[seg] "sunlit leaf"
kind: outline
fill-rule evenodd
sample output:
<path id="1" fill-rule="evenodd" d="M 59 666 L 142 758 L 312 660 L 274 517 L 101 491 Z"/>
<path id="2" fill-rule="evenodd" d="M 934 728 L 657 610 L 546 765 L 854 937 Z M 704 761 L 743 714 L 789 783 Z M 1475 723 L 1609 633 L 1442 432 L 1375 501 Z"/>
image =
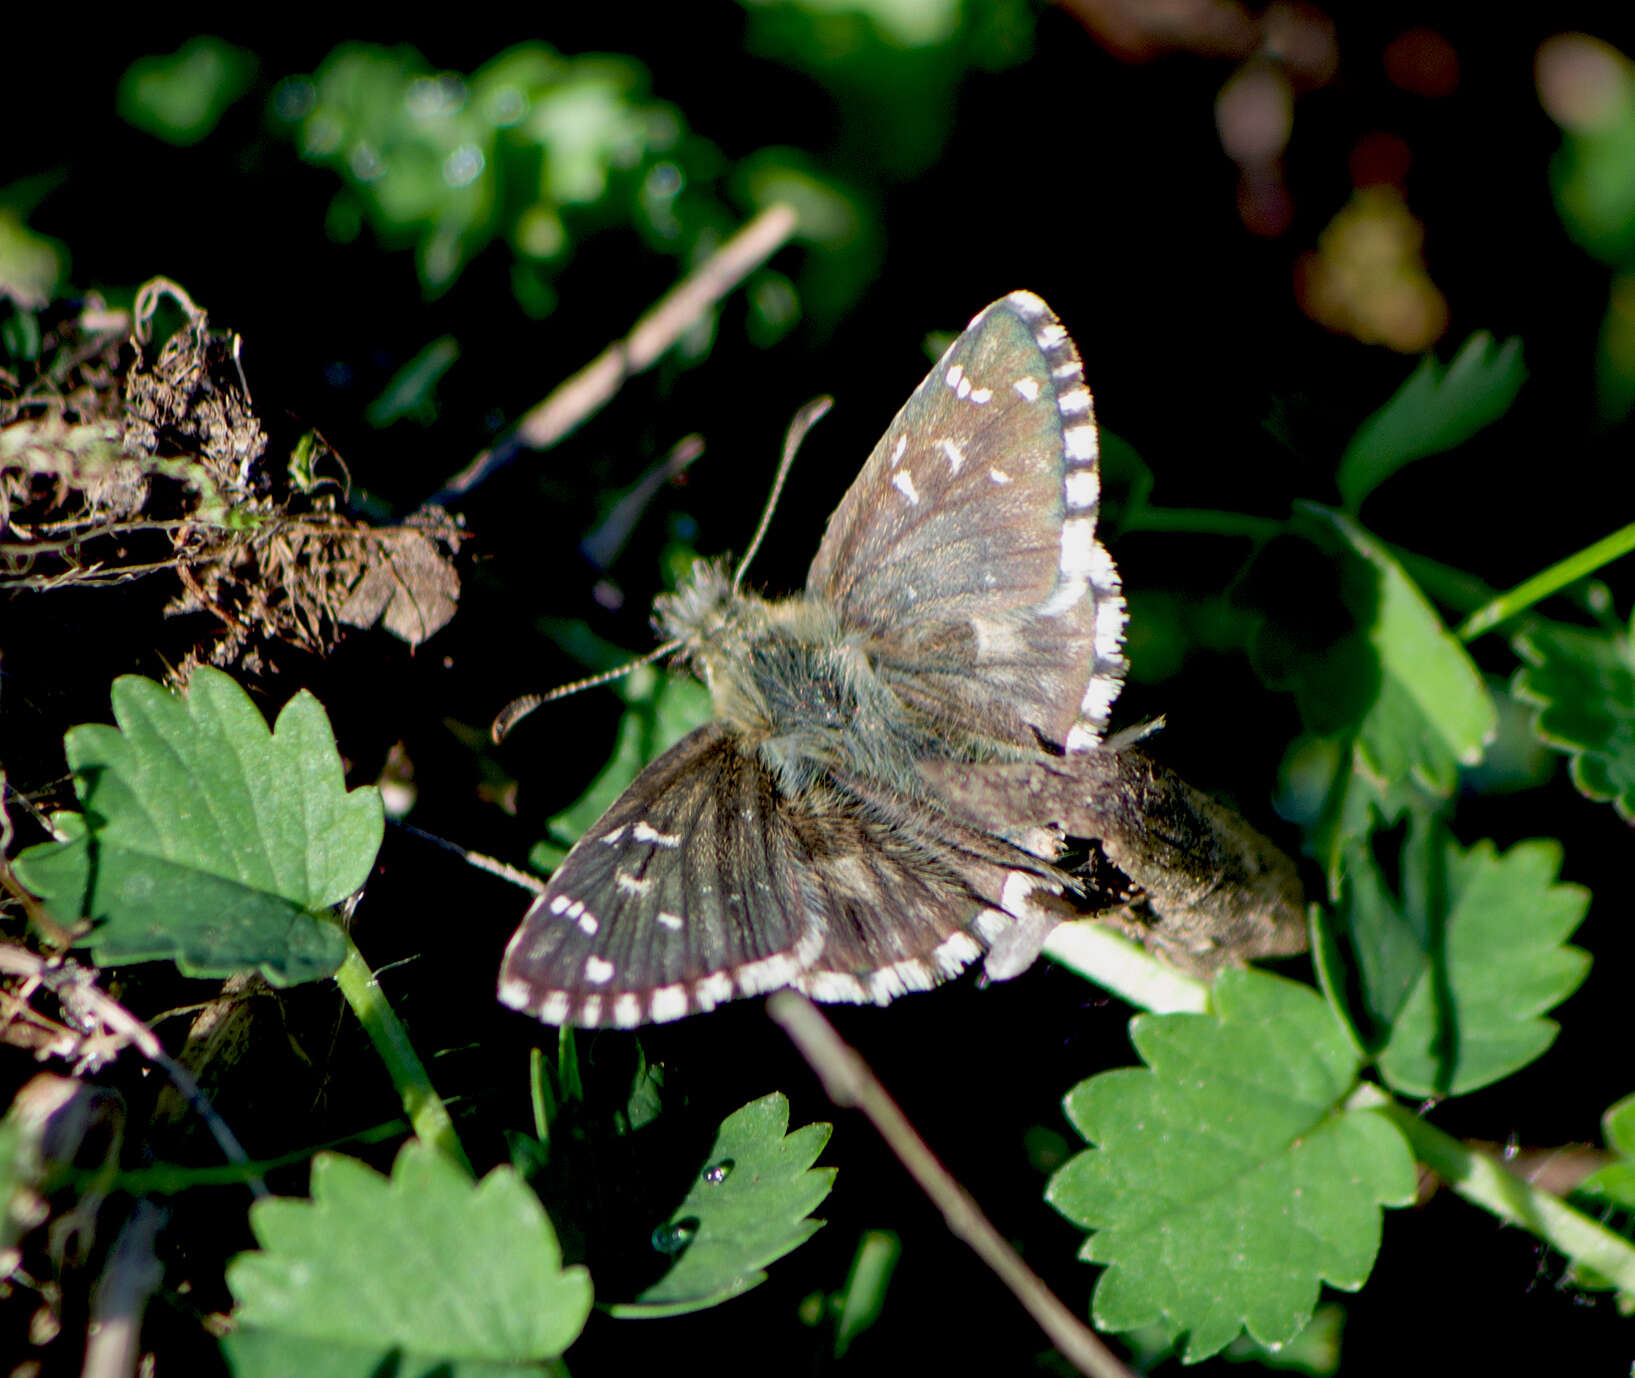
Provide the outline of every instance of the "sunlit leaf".
<path id="1" fill-rule="evenodd" d="M 332 1347 L 345 1357 L 327 1372 L 371 1374 L 390 1361 L 393 1372 L 419 1374 L 446 1363 L 458 1374 L 534 1371 L 522 1368 L 561 1354 L 582 1330 L 592 1302 L 591 1281 L 583 1267 L 563 1268 L 556 1235 L 538 1199 L 510 1168 L 498 1168 L 474 1184 L 463 1170 L 427 1146 L 412 1140 L 397 1157 L 389 1180 L 353 1159 L 325 1153 L 313 1161 L 311 1200 L 272 1198 L 253 1205 L 250 1220 L 260 1250 L 239 1255 L 226 1270 L 246 1342 L 232 1336 L 224 1346 L 237 1375 L 278 1372 L 268 1361 L 282 1356 L 285 1372 L 309 1372 L 295 1360 Z"/>
<path id="2" fill-rule="evenodd" d="M 1244 1331 L 1264 1346 L 1288 1343 L 1310 1322 L 1322 1282 L 1353 1291 L 1367 1279 L 1379 1247 L 1382 1206 L 1408 1204 L 1416 1177 L 1407 1144 L 1383 1114 L 1344 1108 L 1359 1069 L 1359 1056 L 1331 1011 L 1311 989 L 1263 973 L 1233 970 L 1217 978 L 1211 1015 L 1137 1016 L 1130 1031 L 1146 1066 L 1103 1073 L 1073 1088 L 1066 1100 L 1067 1115 L 1092 1146 L 1052 1176 L 1046 1199 L 1090 1233 L 1080 1257 L 1108 1266 L 1096 1285 L 1091 1312 L 1098 1328 L 1122 1331 L 1155 1324 L 1184 1342 L 1188 1363 L 1218 1352 Z"/>
<path id="3" fill-rule="evenodd" d="M 383 811 L 378 791 L 370 787 L 347 792 L 329 723 L 318 701 L 303 690 L 287 703 L 273 732 L 240 686 L 219 670 L 200 668 L 183 698 L 146 679 L 130 675 L 116 680 L 111 694 L 118 728 L 92 723 L 70 729 L 64 744 L 84 813 L 55 819 L 68 840 L 31 847 L 17 858 L 17 871 L 64 923 L 86 917 L 97 921 L 86 940 L 103 965 L 171 957 L 190 975 L 225 975 L 255 967 L 278 985 L 330 975 L 344 955 L 344 935 L 320 913 L 363 886 L 383 834 Z"/>

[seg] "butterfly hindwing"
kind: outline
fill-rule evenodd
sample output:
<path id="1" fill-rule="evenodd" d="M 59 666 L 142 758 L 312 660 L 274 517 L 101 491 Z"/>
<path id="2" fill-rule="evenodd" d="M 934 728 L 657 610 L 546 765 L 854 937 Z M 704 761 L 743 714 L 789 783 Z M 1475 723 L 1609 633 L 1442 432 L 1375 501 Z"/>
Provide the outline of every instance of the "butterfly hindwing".
<path id="1" fill-rule="evenodd" d="M 1095 534 L 1100 499 L 1097 432 L 1080 359 L 1061 324 L 1037 296 L 1019 291 L 989 306 L 951 346 L 893 421 L 832 517 L 808 579 L 808 594 L 835 600 L 845 624 L 868 634 L 867 648 L 883 679 L 912 707 L 981 735 L 1032 748 L 1040 737 L 1059 748 L 1079 750 L 1098 740 L 1124 673 L 1121 645 L 1125 614 L 1117 573 Z"/>
<path id="2" fill-rule="evenodd" d="M 565 859 L 514 935 L 501 970 L 500 999 L 552 1024 L 629 1026 L 672 1019 L 742 996 L 794 984 L 821 999 L 883 1002 L 910 989 L 927 988 L 976 959 L 1000 915 L 974 893 L 963 874 L 910 832 L 869 815 L 845 792 L 823 790 L 787 798 L 757 756 L 717 723 L 697 729 L 647 767 Z"/>

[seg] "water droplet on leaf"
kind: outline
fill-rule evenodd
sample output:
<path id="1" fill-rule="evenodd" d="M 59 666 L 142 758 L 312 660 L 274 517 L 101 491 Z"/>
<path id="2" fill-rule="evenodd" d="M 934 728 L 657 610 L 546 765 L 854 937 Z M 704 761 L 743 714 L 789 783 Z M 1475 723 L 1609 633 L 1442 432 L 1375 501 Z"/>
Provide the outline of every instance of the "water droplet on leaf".
<path id="1" fill-rule="evenodd" d="M 652 1247 L 661 1254 L 673 1255 L 681 1253 L 697 1234 L 700 1222 L 694 1217 L 688 1217 L 657 1227 L 653 1230 L 651 1238 Z"/>

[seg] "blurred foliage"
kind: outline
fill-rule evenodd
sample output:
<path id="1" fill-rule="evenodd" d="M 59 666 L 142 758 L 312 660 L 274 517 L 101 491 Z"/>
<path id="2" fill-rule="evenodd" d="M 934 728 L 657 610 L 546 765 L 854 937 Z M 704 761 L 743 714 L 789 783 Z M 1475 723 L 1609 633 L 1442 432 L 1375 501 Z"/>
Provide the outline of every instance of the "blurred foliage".
<path id="1" fill-rule="evenodd" d="M 961 82 L 971 70 L 998 70 L 1023 61 L 1032 51 L 1034 12 L 1027 0 L 741 0 L 750 20 L 746 35 L 747 48 L 807 74 L 825 94 L 839 116 L 837 161 L 843 164 L 871 163 L 885 181 L 907 180 L 925 172 L 941 155 L 953 125 L 953 108 Z"/>
<path id="2" fill-rule="evenodd" d="M 24 337 L 17 336 L 14 324 L 22 314 L 40 310 L 59 292 L 66 279 L 70 260 L 67 245 L 29 229 L 28 219 L 38 202 L 47 195 L 57 179 L 50 177 L 35 177 L 0 188 L 0 302 L 8 299 L 18 311 L 3 315 L 7 334 L 2 344 L 11 358 L 33 358 L 38 345 L 29 348 Z"/>
<path id="3" fill-rule="evenodd" d="M 471 259 L 495 240 L 504 240 L 514 256 L 512 287 L 523 309 L 542 316 L 554 305 L 556 278 L 584 236 L 615 225 L 635 228 L 649 248 L 687 260 L 709 250 L 737 221 L 717 190 L 724 160 L 716 147 L 689 131 L 680 110 L 651 96 L 645 71 L 637 61 L 611 56 L 562 57 L 542 43 L 511 47 L 471 75 L 436 71 L 415 51 L 349 44 L 336 49 L 312 75 L 286 77 L 272 92 L 272 115 L 306 160 L 332 170 L 343 182 L 328 215 L 331 236 L 349 240 L 367 224 L 387 246 L 413 245 L 423 289 L 432 297 L 448 289 Z"/>
<path id="4" fill-rule="evenodd" d="M 1597 394 L 1603 422 L 1624 420 L 1635 407 L 1635 64 L 1610 44 L 1583 33 L 1556 35 L 1541 46 L 1536 62 L 1537 89 L 1546 110 L 1562 129 L 1562 145 L 1550 163 L 1550 183 L 1564 227 L 1582 248 L 1615 269 L 1597 355 Z"/>
<path id="5" fill-rule="evenodd" d="M 1401 352 L 1417 353 L 1434 345 L 1448 325 L 1448 303 L 1428 273 L 1423 254 L 1424 226 L 1412 215 L 1400 191 L 1392 186 L 1361 187 L 1321 234 L 1316 252 L 1304 256 L 1300 266 L 1300 298 L 1303 309 L 1318 323 L 1368 344 L 1380 344 Z"/>
<path id="6" fill-rule="evenodd" d="M 197 37 L 173 54 L 142 58 L 133 63 L 118 86 L 117 107 L 121 117 L 138 128 L 176 145 L 196 145 L 211 134 L 228 108 L 249 90 L 259 66 L 254 54 L 212 37 Z"/>

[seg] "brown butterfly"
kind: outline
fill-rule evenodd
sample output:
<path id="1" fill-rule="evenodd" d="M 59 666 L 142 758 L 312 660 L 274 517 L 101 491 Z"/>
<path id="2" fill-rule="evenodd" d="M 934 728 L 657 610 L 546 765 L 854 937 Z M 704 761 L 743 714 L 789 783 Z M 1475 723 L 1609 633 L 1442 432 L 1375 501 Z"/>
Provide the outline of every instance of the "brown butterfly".
<path id="1" fill-rule="evenodd" d="M 1016 291 L 983 310 L 949 348 L 888 427 L 830 520 L 802 594 L 775 601 L 742 591 L 721 563 L 700 561 L 679 591 L 656 600 L 655 622 L 710 690 L 716 716 L 650 764 L 568 854 L 510 942 L 500 976 L 499 999 L 550 1024 L 632 1026 L 677 1018 L 740 997 L 792 985 L 819 1000 L 883 1003 L 956 974 L 989 949 L 989 974 L 1011 976 L 1031 962 L 1050 927 L 1066 916 L 1130 904 L 1142 890 L 1105 857 L 1062 870 L 1065 823 L 1118 768 L 1101 739 L 1126 666 L 1121 651 L 1126 614 L 1117 573 L 1095 532 L 1100 502 L 1097 431 L 1080 358 L 1062 325 L 1037 295 Z"/>

